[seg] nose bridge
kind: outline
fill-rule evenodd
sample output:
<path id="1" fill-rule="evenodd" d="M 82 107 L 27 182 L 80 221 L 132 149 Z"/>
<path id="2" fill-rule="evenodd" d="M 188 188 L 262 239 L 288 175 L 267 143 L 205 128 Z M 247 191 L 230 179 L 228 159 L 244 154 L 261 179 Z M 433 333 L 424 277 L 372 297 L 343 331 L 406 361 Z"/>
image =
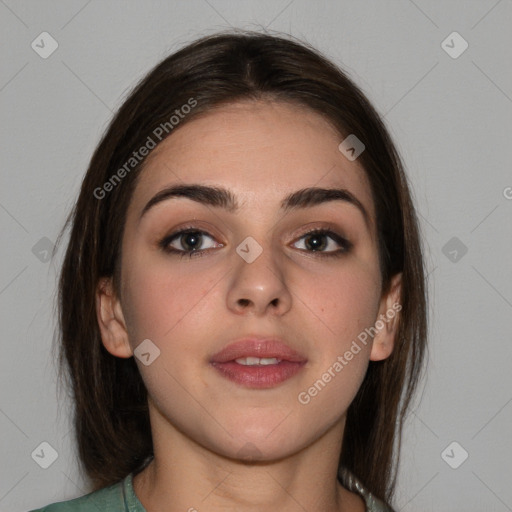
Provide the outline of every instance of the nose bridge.
<path id="1" fill-rule="evenodd" d="M 250 307 L 260 312 L 264 312 L 270 304 L 284 311 L 290 305 L 290 296 L 285 279 L 282 255 L 275 249 L 269 237 L 262 234 L 257 237 L 247 236 L 236 248 L 233 266 L 233 276 L 229 292 L 229 306 L 237 310 Z"/>
<path id="2" fill-rule="evenodd" d="M 283 278 L 279 255 L 275 253 L 272 242 L 268 236 L 260 235 L 257 240 L 254 236 L 247 236 L 236 248 L 236 253 L 239 260 L 235 265 L 237 274 L 245 281 L 257 282 L 261 280 L 262 285 L 264 281 L 277 279 L 281 284 Z"/>

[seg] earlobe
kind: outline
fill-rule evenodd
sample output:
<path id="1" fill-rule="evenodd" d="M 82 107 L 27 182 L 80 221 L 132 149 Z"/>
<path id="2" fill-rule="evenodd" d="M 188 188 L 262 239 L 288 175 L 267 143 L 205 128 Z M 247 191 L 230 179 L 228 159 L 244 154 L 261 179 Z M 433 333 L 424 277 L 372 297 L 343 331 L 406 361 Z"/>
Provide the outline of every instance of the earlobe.
<path id="1" fill-rule="evenodd" d="M 115 356 L 123 358 L 127 358 L 133 355 L 129 342 L 128 335 L 121 306 L 119 300 L 115 295 L 113 288 L 112 278 L 101 278 L 98 283 L 96 291 L 96 312 L 102 340 L 103 344 L 108 352 Z"/>
<path id="2" fill-rule="evenodd" d="M 381 299 L 378 317 L 375 324 L 376 333 L 374 337 L 372 348 L 370 356 L 370 360 L 375 361 L 383 360 L 389 357 L 393 351 L 398 330 L 400 312 L 402 308 L 401 302 L 402 272 L 393 276 L 388 291 Z"/>

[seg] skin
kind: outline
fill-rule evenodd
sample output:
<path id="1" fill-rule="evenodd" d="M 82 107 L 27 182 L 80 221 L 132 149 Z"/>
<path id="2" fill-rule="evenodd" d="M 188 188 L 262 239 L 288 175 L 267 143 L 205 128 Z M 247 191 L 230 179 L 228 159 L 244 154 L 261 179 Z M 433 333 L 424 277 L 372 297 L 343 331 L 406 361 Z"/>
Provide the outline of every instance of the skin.
<path id="1" fill-rule="evenodd" d="M 149 367 L 136 360 L 147 388 L 155 456 L 151 464 L 134 478 L 134 491 L 147 510 L 270 511 L 364 511 L 363 499 L 341 486 L 336 476 L 347 410 L 362 382 L 369 362 L 387 358 L 393 350 L 398 315 L 390 322 L 305 406 L 297 400 L 299 392 L 306 391 L 351 345 L 352 341 L 400 299 L 400 274 L 394 277 L 390 291 L 384 296 L 379 268 L 374 205 L 366 175 L 358 161 L 349 162 L 337 148 L 343 138 L 318 114 L 301 107 L 265 101 L 246 101 L 225 106 L 180 126 L 149 156 L 128 209 L 122 245 L 121 293 L 116 298 L 110 278 L 98 283 L 97 310 L 104 346 L 116 357 L 130 357 L 142 340 L 149 339 L 160 349 L 160 355 Z M 251 390 L 227 380 L 209 365 L 210 357 L 232 341 L 248 334 L 278 336 L 309 359 L 299 374 L 271 389 Z M 142 209 L 155 194 L 168 185 L 186 182 L 228 187 L 242 206 L 237 214 L 182 198 L 172 198 L 157 204 L 140 217 Z M 287 194 L 312 186 L 345 188 L 358 198 L 368 213 L 368 225 L 358 208 L 348 202 L 334 201 L 282 214 L 279 204 Z M 191 223 L 209 234 L 198 247 L 208 249 L 201 257 L 183 258 L 162 251 L 158 241 Z M 305 231 L 327 225 L 354 245 L 339 257 L 323 258 L 306 244 Z M 249 265 L 234 249 L 249 235 L 264 249 L 261 255 Z M 324 235 L 324 252 L 339 250 L 337 242 Z M 253 461 L 243 460 L 239 450 L 253 446 Z M 171 246 L 185 251 L 183 236 L 174 240 Z"/>

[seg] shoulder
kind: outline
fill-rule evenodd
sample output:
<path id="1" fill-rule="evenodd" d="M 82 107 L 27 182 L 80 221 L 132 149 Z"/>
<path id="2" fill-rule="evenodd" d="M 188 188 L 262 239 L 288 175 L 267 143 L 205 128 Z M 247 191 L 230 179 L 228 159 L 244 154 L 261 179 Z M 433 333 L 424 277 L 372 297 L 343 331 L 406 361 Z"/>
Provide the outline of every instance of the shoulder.
<path id="1" fill-rule="evenodd" d="M 30 511 L 31 512 L 99 512 L 97 510 L 113 512 L 125 512 L 125 503 L 123 487 L 124 480 L 108 487 L 95 491 L 81 497 L 65 501 L 50 504 L 42 508 Z"/>

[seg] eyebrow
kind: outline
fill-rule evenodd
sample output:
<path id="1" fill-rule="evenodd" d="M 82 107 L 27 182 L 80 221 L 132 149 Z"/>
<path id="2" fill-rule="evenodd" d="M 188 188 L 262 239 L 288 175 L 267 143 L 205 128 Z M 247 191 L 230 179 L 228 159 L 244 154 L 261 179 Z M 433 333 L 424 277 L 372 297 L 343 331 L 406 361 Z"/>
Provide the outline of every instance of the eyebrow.
<path id="1" fill-rule="evenodd" d="M 240 206 L 236 198 L 230 190 L 222 187 L 197 184 L 176 184 L 165 188 L 152 197 L 144 207 L 141 213 L 139 220 L 154 206 L 164 201 L 174 198 L 183 197 L 202 204 L 217 208 L 221 208 L 233 214 L 240 210 Z M 285 197 L 281 203 L 281 210 L 285 213 L 296 209 L 307 208 L 334 201 L 340 201 L 353 205 L 361 212 L 367 225 L 369 225 L 370 217 L 363 205 L 349 190 L 337 188 L 325 188 L 311 187 L 298 190 Z"/>

